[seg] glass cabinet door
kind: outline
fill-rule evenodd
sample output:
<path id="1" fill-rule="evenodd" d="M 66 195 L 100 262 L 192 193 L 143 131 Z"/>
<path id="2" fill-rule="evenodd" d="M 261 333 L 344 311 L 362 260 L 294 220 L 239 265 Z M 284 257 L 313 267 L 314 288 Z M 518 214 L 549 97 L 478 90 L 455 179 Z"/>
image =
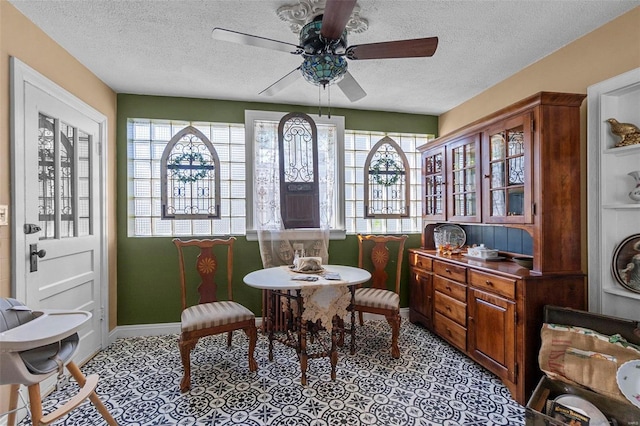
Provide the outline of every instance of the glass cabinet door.
<path id="1" fill-rule="evenodd" d="M 443 147 L 425 151 L 422 156 L 424 194 L 423 207 L 423 215 L 425 220 L 446 220 L 445 201 L 445 182 L 444 178 L 445 166 L 445 151 Z"/>
<path id="2" fill-rule="evenodd" d="M 449 144 L 447 148 L 448 164 L 448 173 L 450 184 L 448 188 L 448 220 L 464 222 L 480 222 L 481 218 L 480 209 L 480 180 L 478 164 L 480 149 L 480 135 L 472 135 Z"/>
<path id="3" fill-rule="evenodd" d="M 485 132 L 484 179 L 484 209 L 485 221 L 489 223 L 531 223 L 531 186 L 530 182 L 531 168 L 530 162 L 531 140 L 531 114 L 525 114 L 501 123 Z"/>

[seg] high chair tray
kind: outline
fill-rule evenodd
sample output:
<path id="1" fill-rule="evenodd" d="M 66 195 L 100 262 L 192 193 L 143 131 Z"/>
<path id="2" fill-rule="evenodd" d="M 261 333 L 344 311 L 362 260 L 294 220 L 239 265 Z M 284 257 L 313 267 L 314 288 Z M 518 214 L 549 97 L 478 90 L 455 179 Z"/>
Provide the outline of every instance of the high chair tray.
<path id="1" fill-rule="evenodd" d="M 90 312 L 82 311 L 43 310 L 39 311 L 33 311 L 34 319 L 26 323 L 8 330 L 4 332 L 0 333 L 0 352 L 17 352 L 42 346 L 59 341 L 73 334 L 85 324 L 92 316 Z"/>

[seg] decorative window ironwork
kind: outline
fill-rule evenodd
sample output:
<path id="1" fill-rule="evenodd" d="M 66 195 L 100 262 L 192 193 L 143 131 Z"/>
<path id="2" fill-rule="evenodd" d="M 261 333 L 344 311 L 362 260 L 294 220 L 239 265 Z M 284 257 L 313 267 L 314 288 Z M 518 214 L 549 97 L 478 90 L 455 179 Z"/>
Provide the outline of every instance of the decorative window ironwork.
<path id="1" fill-rule="evenodd" d="M 311 117 L 306 114 L 294 112 L 286 115 L 281 119 L 278 128 L 278 136 L 280 188 L 280 201 L 282 220 L 285 229 L 296 228 L 320 228 L 320 221 L 318 165 L 318 143 L 317 126 Z"/>
<path id="2" fill-rule="evenodd" d="M 38 153 L 38 211 L 41 230 L 40 239 L 68 238 L 92 234 L 90 218 L 90 202 L 92 194 L 89 183 L 91 179 L 91 152 L 90 148 L 91 140 L 90 135 L 78 128 L 73 127 L 56 118 L 39 113 Z"/>
<path id="3" fill-rule="evenodd" d="M 220 162 L 216 151 L 213 145 L 205 135 L 193 126 L 187 126 L 176 134 L 165 147 L 161 159 L 161 200 L 162 206 L 161 213 L 163 219 L 220 219 Z"/>
<path id="4" fill-rule="evenodd" d="M 410 184 L 410 168 L 408 160 L 401 148 L 392 138 L 385 136 L 373 146 L 365 162 L 364 173 L 364 190 L 365 218 L 378 218 L 409 217 L 410 194 L 409 190 Z"/>

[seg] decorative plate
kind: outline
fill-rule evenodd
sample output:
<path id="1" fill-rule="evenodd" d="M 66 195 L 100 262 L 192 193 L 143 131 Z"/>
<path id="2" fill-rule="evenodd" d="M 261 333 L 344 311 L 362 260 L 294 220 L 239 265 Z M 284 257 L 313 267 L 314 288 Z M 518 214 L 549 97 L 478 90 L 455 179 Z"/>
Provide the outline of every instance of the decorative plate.
<path id="1" fill-rule="evenodd" d="M 589 426 L 609 426 L 610 424 L 606 417 L 597 407 L 587 400 L 572 394 L 565 394 L 557 397 L 554 401 L 589 417 Z"/>
<path id="2" fill-rule="evenodd" d="M 640 360 L 633 360 L 625 363 L 620 366 L 617 372 L 616 378 L 618 386 L 623 395 L 633 404 L 640 409 Z"/>
<path id="3" fill-rule="evenodd" d="M 614 277 L 622 286 L 631 291 L 640 293 L 640 234 L 635 234 L 628 237 L 617 246 L 614 252 L 611 267 L 611 271 Z"/>
<path id="4" fill-rule="evenodd" d="M 290 265 L 289 268 L 292 272 L 304 274 L 320 274 L 325 272 L 327 271 L 323 268 L 322 268 L 318 270 L 300 270 L 296 269 L 293 265 Z"/>
<path id="5" fill-rule="evenodd" d="M 434 234 L 439 233 L 443 239 L 443 243 L 449 242 L 451 245 L 451 249 L 454 250 L 459 248 L 463 246 L 466 242 L 466 234 L 463 228 L 458 225 L 452 224 L 443 224 L 438 226 L 434 230 Z M 446 234 L 449 238 L 444 238 Z"/>

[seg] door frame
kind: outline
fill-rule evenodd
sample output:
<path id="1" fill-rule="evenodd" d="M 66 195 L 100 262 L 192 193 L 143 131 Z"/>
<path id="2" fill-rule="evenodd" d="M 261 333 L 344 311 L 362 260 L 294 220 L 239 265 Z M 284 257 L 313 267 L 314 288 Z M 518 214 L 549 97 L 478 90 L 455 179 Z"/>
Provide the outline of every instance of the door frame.
<path id="1" fill-rule="evenodd" d="M 12 296 L 19 300 L 25 300 L 26 294 L 25 282 L 21 283 L 26 274 L 27 259 L 17 255 L 23 253 L 26 239 L 23 230 L 25 213 L 23 202 L 18 202 L 18 198 L 26 191 L 23 173 L 25 157 L 25 117 L 24 113 L 25 103 L 25 86 L 29 84 L 50 95 L 98 123 L 99 127 L 98 156 L 98 176 L 100 180 L 98 198 L 99 206 L 96 233 L 100 241 L 100 271 L 98 275 L 100 282 L 101 348 L 108 346 L 108 317 L 107 319 L 109 296 L 109 258 L 107 248 L 107 205 L 106 201 L 107 189 L 106 171 L 107 167 L 107 117 L 97 110 L 13 56 L 10 59 L 10 100 L 11 194 L 11 288 Z"/>

